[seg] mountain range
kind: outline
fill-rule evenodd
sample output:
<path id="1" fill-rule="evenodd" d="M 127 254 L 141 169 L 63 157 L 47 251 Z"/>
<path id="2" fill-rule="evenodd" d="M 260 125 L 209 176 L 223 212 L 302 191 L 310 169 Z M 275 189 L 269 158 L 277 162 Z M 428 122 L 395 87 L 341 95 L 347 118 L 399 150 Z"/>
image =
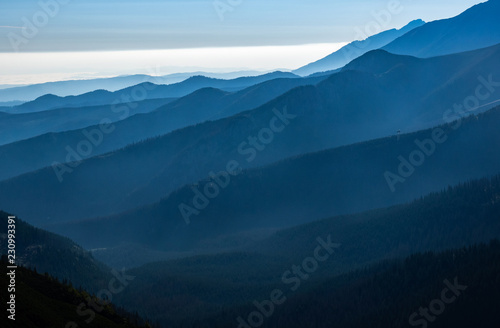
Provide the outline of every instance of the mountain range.
<path id="1" fill-rule="evenodd" d="M 167 98 L 178 98 L 189 94 L 199 89 L 207 87 L 217 88 L 227 91 L 237 91 L 253 85 L 277 78 L 288 78 L 299 77 L 291 73 L 281 72 L 278 71 L 258 76 L 243 77 L 227 80 L 210 78 L 203 76 L 193 76 L 181 82 L 168 85 L 160 85 L 147 82 L 132 86 L 112 92 L 105 90 L 97 90 L 87 93 L 75 96 L 71 96 L 61 97 L 50 94 L 44 95 L 34 100 L 9 108 L 4 108 L 3 112 L 12 113 L 26 113 L 35 112 L 64 107 L 76 107 L 117 104 L 148 99 Z"/>
<path id="2" fill-rule="evenodd" d="M 103 155 L 91 158 L 70 166 L 57 166 L 49 167 L 7 180 L 0 183 L 0 207 L 7 206 L 27 219 L 44 222 L 79 219 L 115 213 L 155 202 L 182 186 L 208 177 L 211 171 L 218 172 L 231 160 L 237 160 L 243 169 L 265 165 L 293 156 L 396 134 L 398 130 L 408 132 L 430 127 L 467 115 L 467 112 L 453 114 L 454 104 L 465 104 L 465 109 L 479 112 L 493 106 L 492 102 L 500 98 L 500 88 L 495 87 L 495 76 L 500 76 L 498 63 L 500 45 L 471 52 L 427 59 L 393 55 L 383 51 L 369 52 L 340 71 L 314 86 L 299 86 L 255 109 L 222 119 L 194 125 Z M 265 145 L 249 145 L 250 138 L 269 126 L 274 117 L 291 121 Z M 489 97 L 474 98 L 482 108 L 472 108 L 466 101 L 481 87 L 483 94 L 488 88 L 489 79 Z M 81 134 L 71 145 L 73 153 L 82 139 Z M 61 154 L 74 158 L 67 149 L 60 149 Z M 23 156 L 31 151 L 16 152 Z M 31 205 L 27 208 L 23 205 L 27 200 Z"/>
<path id="3" fill-rule="evenodd" d="M 12 85 L 0 86 L 0 103 L 6 103 L 1 106 L 9 106 L 8 102 L 13 102 L 17 101 L 26 102 L 30 101 L 47 94 L 53 94 L 62 97 L 82 94 L 101 89 L 109 91 L 115 91 L 142 83 L 148 82 L 158 84 L 173 84 L 181 82 L 193 76 L 205 76 L 210 78 L 223 79 L 235 79 L 241 77 L 262 75 L 263 73 L 255 71 L 242 71 L 226 73 L 214 73 L 197 71 L 190 73 L 178 73 L 160 76 L 156 76 L 140 74 L 121 76 L 109 78 L 102 78 L 79 80 L 73 80 L 53 82 L 19 86 Z"/>
<path id="4" fill-rule="evenodd" d="M 135 103 L 118 104 L 112 106 L 92 107 L 96 109 L 102 109 L 105 118 L 122 117 L 122 121 L 113 124 L 113 131 L 104 135 L 100 143 L 96 144 L 90 154 L 80 153 L 77 157 L 84 159 L 120 149 L 128 145 L 171 132 L 175 130 L 198 124 L 210 119 L 215 119 L 231 116 L 250 109 L 260 106 L 285 92 L 302 85 L 315 84 L 328 76 L 321 76 L 312 78 L 302 78 L 276 79 L 257 84 L 237 92 L 231 93 L 211 88 L 204 88 L 182 98 L 172 102 L 168 99 L 160 99 L 145 101 L 145 103 L 171 102 L 167 105 L 163 106 L 143 115 L 133 115 L 141 106 L 137 107 Z M 63 163 L 78 160 L 73 156 L 69 156 L 68 147 L 75 149 L 82 142 L 88 141 L 89 131 L 101 131 L 96 134 L 103 134 L 100 124 L 89 126 L 85 128 L 74 130 L 70 130 L 71 125 L 65 124 L 60 128 L 68 131 L 56 133 L 48 133 L 0 147 L 0 155 L 10 160 L 0 163 L 0 180 L 12 177 L 51 165 L 55 162 Z M 47 126 L 41 125 L 37 128 L 47 130 L 57 123 L 52 117 L 47 118 L 54 111 L 46 111 L 38 115 L 48 120 Z M 54 110 L 74 117 L 70 109 Z M 35 133 L 37 130 L 28 130 L 27 133 Z M 15 129 L 13 133 L 21 133 Z M 74 109 L 79 113 L 81 109 Z M 87 107 L 86 113 L 90 112 Z"/>
<path id="5" fill-rule="evenodd" d="M 15 244 L 17 323 L 33 328 L 59 326 L 179 328 L 384 327 L 497 327 L 499 318 L 500 262 L 500 68 L 499 0 L 491 0 L 472 7 L 456 17 L 425 23 L 418 19 L 399 30 L 393 29 L 350 44 L 332 55 L 292 72 L 237 72 L 221 76 L 182 74 L 158 77 L 139 75 L 84 81 L 68 81 L 0 90 L 0 99 L 25 95 L 28 101 L 0 108 L 0 264 L 12 259 Z M 0 280 L 4 284 L 12 284 L 11 273 Z M 7 293 L 0 294 L 1 302 L 9 301 Z"/>

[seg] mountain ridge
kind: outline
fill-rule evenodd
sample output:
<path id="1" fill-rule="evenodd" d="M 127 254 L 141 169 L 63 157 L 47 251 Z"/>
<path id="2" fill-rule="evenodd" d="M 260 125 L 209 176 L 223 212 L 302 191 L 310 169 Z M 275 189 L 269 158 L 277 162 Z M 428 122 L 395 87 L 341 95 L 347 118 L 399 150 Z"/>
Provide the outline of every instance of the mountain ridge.
<path id="1" fill-rule="evenodd" d="M 500 24 L 497 18 L 500 7 L 500 2 L 497 0 L 490 0 L 473 6 L 457 16 L 447 19 L 430 22 L 407 33 L 382 48 L 383 49 L 396 54 L 403 54 L 426 58 L 473 50 L 488 47 L 500 43 Z"/>
<path id="2" fill-rule="evenodd" d="M 341 68 L 353 60 L 371 50 L 374 50 L 383 47 L 400 36 L 426 23 L 419 19 L 411 22 L 400 29 L 390 29 L 369 37 L 362 41 L 354 41 L 343 47 L 339 50 L 315 62 L 309 64 L 293 71 L 293 73 L 300 75 L 308 75 Z"/>

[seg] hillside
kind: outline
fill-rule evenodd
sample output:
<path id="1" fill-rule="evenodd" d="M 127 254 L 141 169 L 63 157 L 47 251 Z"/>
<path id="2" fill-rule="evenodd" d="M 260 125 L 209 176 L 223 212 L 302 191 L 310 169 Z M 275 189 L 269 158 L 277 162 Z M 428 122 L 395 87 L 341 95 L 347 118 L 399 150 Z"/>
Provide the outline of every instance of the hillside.
<path id="1" fill-rule="evenodd" d="M 83 249 L 79 246 L 69 239 L 34 227 L 17 218 L 16 223 L 16 263 L 27 268 L 35 268 L 38 272 L 43 273 L 47 272 L 58 279 L 71 281 L 77 287 L 81 286 L 88 290 L 96 292 L 101 288 L 106 287 L 107 283 L 111 277 L 111 269 L 102 263 L 94 259 L 89 252 Z M 0 221 L 2 225 L 0 228 L 0 254 L 7 254 L 7 219 L 10 214 L 0 211 Z"/>
<path id="2" fill-rule="evenodd" d="M 58 327 L 84 327 L 107 328 L 117 328 L 152 327 L 144 323 L 142 319 L 115 307 L 111 304 L 101 307 L 96 297 L 82 290 L 75 289 L 71 284 L 61 283 L 47 274 L 43 276 L 37 273 L 19 266 L 16 270 L 16 321 L 2 319 L 2 327 L 10 328 L 25 327 L 35 328 Z M 0 281 L 3 286 L 9 286 L 8 275 L 1 275 Z M 7 303 L 6 293 L 2 291 L 0 299 L 3 304 Z M 89 307 L 90 296 L 96 307 L 95 310 Z M 8 264 L 1 259 L 2 266 Z"/>
<path id="3" fill-rule="evenodd" d="M 381 263 L 370 268 L 330 279 L 318 286 L 298 293 L 288 292 L 285 303 L 275 307 L 272 315 L 264 320 L 262 327 L 317 327 L 362 328 L 366 327 L 387 328 L 398 328 L 408 326 L 420 326 L 445 327 L 466 328 L 478 326 L 496 328 L 500 316 L 497 310 L 500 304 L 496 296 L 500 289 L 498 278 L 500 271 L 500 244 L 497 240 L 487 245 L 481 245 L 435 253 L 416 254 L 402 260 Z M 220 315 L 206 318 L 193 323 L 190 327 L 206 327 L 207 323 L 219 327 L 233 327 L 237 324 L 235 318 L 242 317 L 246 319 L 249 314 L 257 308 L 252 304 L 226 309 Z M 443 292 L 448 293 L 443 311 L 439 310 L 435 303 L 443 298 Z M 418 310 L 431 307 L 428 317 Z"/>

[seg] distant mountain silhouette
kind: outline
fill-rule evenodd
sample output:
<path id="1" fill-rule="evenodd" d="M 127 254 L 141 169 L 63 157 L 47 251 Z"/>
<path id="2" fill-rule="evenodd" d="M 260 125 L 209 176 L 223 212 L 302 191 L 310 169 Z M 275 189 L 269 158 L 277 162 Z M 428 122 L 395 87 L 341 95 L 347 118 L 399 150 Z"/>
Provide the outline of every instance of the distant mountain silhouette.
<path id="1" fill-rule="evenodd" d="M 59 132 L 78 129 L 98 124 L 105 118 L 109 123 L 119 121 L 124 114 L 120 111 L 115 110 L 109 105 L 103 105 L 99 106 L 70 108 L 61 108 L 45 111 L 22 114 L 6 114 L 0 113 L 1 120 L 0 123 L 0 146 L 21 140 L 30 138 L 50 132 Z M 154 99 L 137 102 L 128 103 L 129 115 L 133 115 L 141 113 L 148 113 L 176 99 L 168 98 L 166 99 Z"/>
<path id="2" fill-rule="evenodd" d="M 500 43 L 500 21 L 498 18 L 500 14 L 500 0 L 491 0 L 472 7 L 456 17 L 430 22 L 409 32 L 387 45 L 383 49 L 396 54 L 412 55 L 419 57 L 430 57 L 455 53 L 487 47 Z"/>
<path id="3" fill-rule="evenodd" d="M 293 73 L 300 75 L 308 75 L 316 73 L 334 70 L 342 67 L 351 61 L 372 50 L 378 49 L 397 39 L 397 38 L 414 29 L 426 23 L 421 20 L 415 20 L 399 30 L 395 29 L 388 30 L 372 36 L 364 40 L 356 41 L 352 42 L 324 58 L 293 71 Z"/>
<path id="4" fill-rule="evenodd" d="M 91 92 L 76 96 L 59 97 L 51 94 L 40 97 L 33 101 L 27 102 L 21 105 L 12 107 L 8 112 L 17 113 L 21 113 L 36 112 L 51 109 L 66 107 L 82 107 L 111 104 L 114 103 L 126 103 L 130 101 L 138 100 L 164 98 L 178 98 L 189 94 L 199 89 L 207 87 L 217 88 L 227 91 L 237 91 L 253 85 L 277 78 L 295 78 L 299 77 L 291 73 L 281 72 L 275 72 L 253 77 L 244 77 L 228 80 L 210 78 L 202 76 L 193 76 L 184 81 L 178 83 L 167 85 L 159 85 L 148 82 L 125 88 L 114 92 L 110 92 L 105 90 L 96 90 Z"/>
<path id="5" fill-rule="evenodd" d="M 8 101 L 6 102 L 0 102 L 0 112 L 2 111 L 6 111 L 10 110 L 10 106 L 11 107 L 23 104 L 25 102 L 23 101 Z"/>
<path id="6" fill-rule="evenodd" d="M 114 91 L 145 82 L 162 81 L 173 83 L 177 83 L 189 77 L 169 79 L 160 77 L 153 77 L 148 75 L 138 74 L 137 75 L 121 76 L 109 78 L 90 79 L 80 80 L 73 80 L 43 83 L 24 86 L 11 87 L 0 90 L 0 101 L 4 102 L 9 101 L 20 100 L 25 102 L 34 100 L 46 94 L 53 94 L 61 97 L 86 93 L 101 89 L 109 91 Z"/>
<path id="7" fill-rule="evenodd" d="M 0 102 L 19 101 L 25 102 L 34 100 L 46 94 L 53 94 L 62 97 L 82 94 L 101 89 L 109 91 L 115 91 L 142 83 L 147 82 L 158 84 L 171 84 L 181 82 L 193 76 L 200 75 L 212 78 L 225 79 L 234 79 L 239 77 L 263 75 L 262 73 L 251 71 L 245 71 L 225 73 L 213 73 L 201 72 L 178 73 L 161 76 L 153 76 L 141 74 L 120 76 L 108 78 L 104 78 L 51 82 L 22 86 L 8 86 L 0 88 Z M 10 106 L 18 104 L 9 105 L 5 104 L 4 106 Z"/>

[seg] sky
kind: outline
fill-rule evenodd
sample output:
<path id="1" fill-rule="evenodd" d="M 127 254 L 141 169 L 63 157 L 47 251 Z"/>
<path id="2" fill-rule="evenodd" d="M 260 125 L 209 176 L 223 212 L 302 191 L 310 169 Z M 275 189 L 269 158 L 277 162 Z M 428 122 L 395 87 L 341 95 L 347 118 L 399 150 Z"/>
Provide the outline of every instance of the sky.
<path id="1" fill-rule="evenodd" d="M 392 28 L 400 28 L 416 18 L 430 21 L 454 16 L 482 1 L 471 0 L 301 0 L 134 0 L 18 0 L 0 3 L 0 84 L 36 83 L 51 80 L 108 76 L 155 71 L 160 74 L 199 70 L 212 71 L 294 69 L 321 58 L 349 42 Z M 391 6 L 399 9 L 391 13 Z M 365 31 L 361 36 L 359 30 Z"/>

